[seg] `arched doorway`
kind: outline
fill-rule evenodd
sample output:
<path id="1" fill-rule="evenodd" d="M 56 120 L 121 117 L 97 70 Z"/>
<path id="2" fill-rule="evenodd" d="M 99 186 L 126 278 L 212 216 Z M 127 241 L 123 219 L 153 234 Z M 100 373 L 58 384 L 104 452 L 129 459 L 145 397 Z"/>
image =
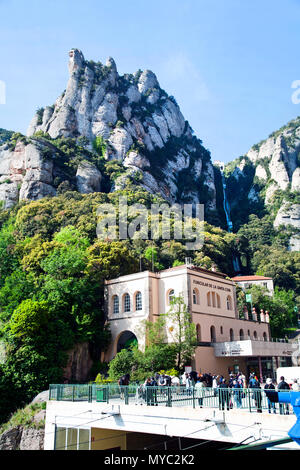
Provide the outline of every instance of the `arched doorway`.
<path id="1" fill-rule="evenodd" d="M 138 345 L 138 341 L 135 335 L 130 331 L 124 331 L 120 336 L 117 345 L 117 353 L 121 351 L 123 349 L 128 349 L 132 346 L 136 346 Z"/>

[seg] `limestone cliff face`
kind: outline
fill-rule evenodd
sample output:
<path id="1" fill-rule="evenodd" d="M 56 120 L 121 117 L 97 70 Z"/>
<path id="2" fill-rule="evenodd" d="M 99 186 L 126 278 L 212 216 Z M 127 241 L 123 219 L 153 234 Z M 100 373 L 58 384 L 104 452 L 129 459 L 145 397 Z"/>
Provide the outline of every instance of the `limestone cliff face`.
<path id="1" fill-rule="evenodd" d="M 68 352 L 68 359 L 67 364 L 64 370 L 64 378 L 70 383 L 84 382 L 89 380 L 90 369 L 93 365 L 93 361 L 90 354 L 89 347 L 89 343 L 80 343 L 75 346 L 72 350 Z"/>
<path id="2" fill-rule="evenodd" d="M 44 160 L 42 153 L 42 149 L 40 145 L 34 142 L 25 144 L 23 141 L 18 141 L 16 145 L 12 150 L 6 143 L 0 149 L 0 200 L 3 201 L 4 208 L 10 208 L 20 200 L 25 199 L 38 199 L 47 195 L 55 195 L 56 191 L 52 185 L 53 179 L 53 163 L 50 159 Z"/>
<path id="3" fill-rule="evenodd" d="M 272 180 L 274 192 L 277 189 L 286 190 L 291 186 L 293 190 L 298 189 L 300 184 L 299 176 L 299 162 L 298 157 L 300 149 L 300 121 L 295 120 L 289 125 L 280 132 L 274 133 L 267 140 L 256 146 L 252 147 L 246 155 L 256 166 L 255 176 L 264 181 Z M 267 167 L 267 170 L 263 167 Z"/>
<path id="4" fill-rule="evenodd" d="M 79 162 L 72 179 L 64 173 L 58 163 L 63 153 L 56 148 L 57 140 L 63 138 L 83 141 L 87 152 L 94 152 L 94 144 L 97 139 L 101 139 L 104 159 L 118 161 L 125 168 L 121 176 L 113 183 L 111 190 L 125 187 L 128 178 L 132 178 L 151 193 L 159 194 L 170 203 L 204 203 L 208 212 L 216 213 L 216 191 L 213 168 L 209 152 L 201 145 L 201 141 L 194 136 L 190 126 L 183 116 L 174 98 L 161 89 L 155 74 L 149 70 L 142 71 L 132 74 L 119 75 L 114 60 L 110 57 L 104 66 L 101 62 L 86 61 L 81 51 L 73 48 L 69 53 L 69 78 L 66 89 L 56 101 L 54 105 L 39 109 L 29 125 L 26 138 L 21 136 L 13 146 L 7 139 L 7 133 L 2 133 L 5 137 L 0 148 L 0 200 L 7 209 L 20 200 L 27 199 L 31 200 L 56 195 L 58 187 L 57 181 L 83 193 L 102 191 L 102 176 L 100 171 L 89 159 Z"/>
<path id="5" fill-rule="evenodd" d="M 1 434 L 0 435 L 0 450 L 44 450 L 45 425 L 46 411 L 45 406 L 40 406 L 36 407 L 36 410 L 32 416 L 32 405 L 41 404 L 49 400 L 49 390 L 41 393 L 34 398 L 31 403 L 22 410 L 25 416 L 27 415 L 27 424 L 17 424 L 18 420 L 12 416 L 12 420 L 8 424 L 8 429 Z"/>
<path id="6" fill-rule="evenodd" d="M 242 157 L 237 161 L 235 166 L 228 172 L 229 182 L 229 197 L 232 208 L 237 213 L 240 206 L 246 213 L 266 211 L 274 215 L 274 227 L 278 229 L 281 225 L 294 231 L 294 233 L 290 240 L 290 250 L 298 250 L 300 245 L 299 231 L 300 227 L 300 217 L 299 212 L 300 202 L 299 198 L 300 180 L 300 118 L 291 121 L 279 130 L 273 133 L 265 140 L 254 146 Z M 234 185 L 239 186 L 239 193 L 234 192 Z"/>
<path id="7" fill-rule="evenodd" d="M 126 177 L 138 175 L 140 185 L 152 193 L 160 193 L 168 202 L 205 202 L 207 210 L 216 211 L 216 190 L 214 180 L 214 174 L 209 152 L 201 145 L 201 141 L 194 136 L 190 126 L 183 116 L 175 100 L 160 88 L 157 78 L 153 72 L 146 70 L 131 74 L 119 75 L 114 60 L 110 57 L 105 64 L 86 61 L 81 51 L 74 49 L 69 52 L 69 78 L 65 92 L 57 100 L 54 105 L 40 109 L 30 123 L 27 134 L 28 139 L 39 131 L 49 134 L 52 139 L 63 137 L 75 138 L 85 137 L 91 150 L 94 140 L 100 136 L 105 146 L 105 159 L 120 161 L 127 170 L 114 184 L 115 189 L 122 188 L 126 183 Z M 86 190 L 81 178 L 82 167 L 78 175 L 78 191 Z M 91 185 L 95 191 L 99 190 L 100 178 L 97 183 Z"/>
<path id="8" fill-rule="evenodd" d="M 47 196 L 55 196 L 60 183 L 73 181 L 73 189 L 76 189 L 82 193 L 89 193 L 101 190 L 101 175 L 98 169 L 92 163 L 83 161 L 78 164 L 76 175 L 72 177 L 58 163 L 61 156 L 57 148 L 49 142 L 33 138 L 27 139 L 21 138 L 13 148 L 9 142 L 0 147 L 0 200 L 4 209 L 9 209 L 19 201 L 24 200 L 37 200 Z"/>

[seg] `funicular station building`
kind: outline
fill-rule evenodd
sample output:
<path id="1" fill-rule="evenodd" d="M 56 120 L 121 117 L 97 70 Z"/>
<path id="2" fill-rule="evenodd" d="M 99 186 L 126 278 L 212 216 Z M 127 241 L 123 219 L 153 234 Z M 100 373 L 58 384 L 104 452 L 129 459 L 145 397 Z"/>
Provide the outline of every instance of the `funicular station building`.
<path id="1" fill-rule="evenodd" d="M 152 407 L 146 402 L 141 403 L 135 391 L 124 398 L 118 385 L 113 386 L 107 395 L 107 399 L 97 398 L 97 387 L 88 384 L 70 385 L 50 385 L 50 397 L 47 403 L 44 450 L 128 450 L 145 449 L 153 452 L 185 449 L 212 442 L 233 445 L 252 442 L 265 445 L 270 442 L 285 442 L 289 430 L 295 422 L 295 415 L 269 414 L 265 396 L 263 412 L 258 415 L 254 395 L 250 391 L 243 400 L 243 407 L 223 411 L 217 398 L 211 397 L 210 388 L 201 408 L 198 404 L 198 400 L 179 391 L 179 401 L 174 390 L 175 401 L 169 404 L 166 399 Z M 228 378 L 228 372 L 241 370 L 245 375 L 254 370 L 262 379 L 273 374 L 274 365 L 283 365 L 292 359 L 293 343 L 271 341 L 268 315 L 244 312 L 244 318 L 239 318 L 236 302 L 236 284 L 224 274 L 186 264 L 158 272 L 145 271 L 105 281 L 106 313 L 112 335 L 112 341 L 104 359 L 109 361 L 123 348 L 135 341 L 142 350 L 145 345 L 144 329 L 140 327 L 144 320 L 156 321 L 159 315 L 169 312 L 172 296 L 182 296 L 197 330 L 198 342 L 192 368 L 201 373 L 221 374 Z M 167 341 L 172 341 L 171 325 L 166 324 Z"/>
<path id="2" fill-rule="evenodd" d="M 242 371 L 247 377 L 252 370 L 263 380 L 266 377 L 275 377 L 276 367 L 290 365 L 293 351 L 290 343 L 271 340 L 268 312 L 245 311 L 242 319 L 239 315 L 236 303 L 236 282 L 228 278 L 225 274 L 189 265 L 183 265 L 158 272 L 145 271 L 105 281 L 105 293 L 106 313 L 112 336 L 111 344 L 106 354 L 105 360 L 109 361 L 123 348 L 135 341 L 142 350 L 145 346 L 144 331 L 141 327 L 143 320 L 154 321 L 162 314 L 166 314 L 170 310 L 172 297 L 182 296 L 186 306 L 196 327 L 198 344 L 192 366 L 196 372 L 218 374 L 228 377 L 228 373 Z M 168 341 L 172 341 L 171 326 L 167 324 L 166 333 Z"/>

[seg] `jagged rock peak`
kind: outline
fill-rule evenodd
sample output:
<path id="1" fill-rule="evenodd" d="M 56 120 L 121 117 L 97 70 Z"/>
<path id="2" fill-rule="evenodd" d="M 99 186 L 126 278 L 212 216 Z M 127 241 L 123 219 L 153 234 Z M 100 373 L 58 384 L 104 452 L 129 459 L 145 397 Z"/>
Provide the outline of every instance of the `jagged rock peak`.
<path id="1" fill-rule="evenodd" d="M 117 72 L 117 69 L 116 64 L 113 58 L 112 57 L 108 57 L 107 61 L 106 62 L 106 66 L 109 67 Z"/>
<path id="2" fill-rule="evenodd" d="M 53 195 L 70 184 L 82 193 L 99 192 L 104 179 L 94 166 L 81 163 L 70 181 L 61 172 L 56 162 L 62 157 L 56 149 L 66 139 L 70 139 L 77 144 L 83 145 L 87 153 L 97 151 L 104 160 L 117 160 L 126 170 L 114 183 L 114 189 L 126 187 L 128 179 L 133 180 L 150 192 L 160 195 L 169 202 L 189 202 L 198 203 L 203 201 L 210 212 L 216 211 L 216 192 L 213 169 L 209 153 L 203 146 L 182 114 L 176 100 L 161 89 L 156 75 L 150 70 L 139 70 L 133 74 L 119 75 L 114 59 L 109 56 L 104 65 L 101 61 L 86 60 L 81 50 L 74 47 L 69 53 L 69 77 L 66 88 L 53 105 L 40 108 L 32 119 L 27 132 L 27 142 L 32 144 L 26 152 L 39 155 L 37 167 L 27 166 L 25 158 L 26 151 L 24 147 L 21 155 L 14 150 L 7 151 L 0 148 L 0 162 L 4 168 L 0 175 L 4 183 L 0 189 L 0 200 L 5 201 L 5 207 L 13 205 L 20 199 L 38 199 L 47 195 Z M 52 155 L 48 163 L 46 158 L 51 149 Z M 15 170 L 16 164 L 23 168 L 19 172 Z M 45 161 L 49 167 L 44 168 Z"/>
<path id="3" fill-rule="evenodd" d="M 255 213 L 260 215 L 264 210 L 274 218 L 274 226 L 277 230 L 281 225 L 299 233 L 300 229 L 299 202 L 300 178 L 300 116 L 289 122 L 257 144 L 253 145 L 247 153 L 235 161 L 228 164 L 227 183 L 232 218 L 245 223 L 247 220 L 242 213 L 246 214 Z M 290 250 L 297 250 L 299 246 L 299 239 L 294 236 L 290 238 Z M 235 188 L 237 180 L 239 184 L 238 192 Z M 244 168 L 240 167 L 243 162 Z"/>
<path id="4" fill-rule="evenodd" d="M 70 75 L 75 72 L 82 68 L 85 62 L 85 60 L 82 52 L 78 49 L 71 49 L 69 53 L 69 62 L 68 67 L 69 65 L 69 71 Z"/>
<path id="5" fill-rule="evenodd" d="M 153 72 L 149 70 L 144 70 L 141 74 L 138 81 L 138 88 L 140 93 L 145 94 L 148 90 L 156 88 L 159 88 L 159 84 L 156 76 Z"/>

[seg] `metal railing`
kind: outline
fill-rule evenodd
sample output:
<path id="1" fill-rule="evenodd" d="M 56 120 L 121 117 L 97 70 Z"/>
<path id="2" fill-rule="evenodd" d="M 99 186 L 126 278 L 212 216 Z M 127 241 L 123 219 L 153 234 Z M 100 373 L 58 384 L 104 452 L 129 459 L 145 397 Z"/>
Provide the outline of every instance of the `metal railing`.
<path id="1" fill-rule="evenodd" d="M 80 402 L 84 401 L 93 402 L 129 404 L 152 406 L 189 406 L 195 408 L 213 408 L 221 410 L 225 410 L 238 409 L 250 412 L 264 412 L 286 414 L 293 414 L 293 409 L 286 404 L 281 404 L 270 401 L 272 398 L 272 391 L 266 391 L 262 388 L 256 389 L 247 388 L 243 389 L 237 388 L 217 388 L 215 389 L 206 387 L 200 388 L 195 387 L 187 388 L 181 385 L 168 387 L 164 386 L 153 387 L 133 384 L 128 386 L 120 386 L 116 384 L 103 385 L 93 384 L 51 384 L 49 391 L 49 400 Z"/>
<path id="2" fill-rule="evenodd" d="M 211 342 L 214 343 L 234 342 L 235 341 L 253 341 L 258 342 L 285 343 L 291 343 L 290 339 L 284 338 L 272 338 L 256 337 L 256 338 L 253 336 L 249 337 L 246 335 L 242 336 L 236 335 L 232 339 L 228 337 L 224 338 L 224 336 L 219 335 L 215 337 L 214 337 Z"/>

